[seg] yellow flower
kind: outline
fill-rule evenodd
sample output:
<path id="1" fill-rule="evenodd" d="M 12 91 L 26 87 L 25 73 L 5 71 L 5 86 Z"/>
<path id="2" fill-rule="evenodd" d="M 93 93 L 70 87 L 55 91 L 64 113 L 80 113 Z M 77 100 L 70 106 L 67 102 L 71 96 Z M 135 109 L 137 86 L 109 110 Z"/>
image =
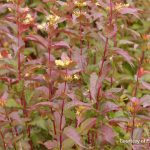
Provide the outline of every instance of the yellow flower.
<path id="1" fill-rule="evenodd" d="M 49 25 L 55 25 L 57 22 L 58 24 L 58 22 L 60 19 L 60 17 L 56 15 L 48 15 L 47 17 L 46 15 L 46 20 L 47 20 Z"/>
<path id="2" fill-rule="evenodd" d="M 75 1 L 74 4 L 78 7 L 83 7 L 87 6 L 87 3 L 85 2 L 79 1 Z"/>
<path id="3" fill-rule="evenodd" d="M 127 4 L 117 3 L 114 9 L 118 11 L 123 8 L 129 7 L 129 4 Z"/>
<path id="4" fill-rule="evenodd" d="M 6 101 L 2 99 L 0 99 L 0 106 L 2 107 L 6 105 Z"/>
<path id="5" fill-rule="evenodd" d="M 8 7 L 8 9 L 11 13 L 12 11 L 12 9 Z"/>
<path id="6" fill-rule="evenodd" d="M 55 60 L 55 62 L 56 66 L 64 68 L 68 67 L 73 61 L 71 60 L 64 60 L 66 61 L 59 60 Z"/>
<path id="7" fill-rule="evenodd" d="M 84 106 L 78 106 L 80 107 L 76 108 L 76 114 L 79 116 L 85 109 L 86 111 L 86 107 Z"/>
<path id="8" fill-rule="evenodd" d="M 78 8 L 74 10 L 73 13 L 76 17 L 78 17 L 82 15 L 86 15 L 87 13 L 84 11 L 81 12 Z"/>
<path id="9" fill-rule="evenodd" d="M 26 73 L 25 76 L 25 77 L 29 77 L 30 75 L 30 73 Z"/>
<path id="10" fill-rule="evenodd" d="M 124 94 L 120 96 L 119 101 L 121 101 L 125 102 L 129 100 L 129 98 Z"/>
<path id="11" fill-rule="evenodd" d="M 61 60 L 55 60 L 55 62 L 56 66 L 60 67 L 64 67 L 64 62 Z"/>
<path id="12" fill-rule="evenodd" d="M 132 127 L 132 122 L 128 122 L 127 125 L 128 127 Z"/>
<path id="13" fill-rule="evenodd" d="M 7 2 L 13 2 L 14 4 L 15 0 L 7 0 Z"/>
<path id="14" fill-rule="evenodd" d="M 31 14 L 27 14 L 23 22 L 25 24 L 30 24 L 33 20 L 33 16 L 32 18 Z"/>
<path id="15" fill-rule="evenodd" d="M 134 97 L 131 99 L 132 105 L 134 108 L 138 106 L 139 106 L 140 102 L 139 99 L 138 99 Z"/>
<path id="16" fill-rule="evenodd" d="M 65 81 L 69 82 L 73 80 L 72 76 L 68 75 L 67 74 L 64 78 Z"/>
<path id="17" fill-rule="evenodd" d="M 139 122 L 134 125 L 138 128 L 142 126 L 143 125 Z"/>
<path id="18" fill-rule="evenodd" d="M 128 2 L 127 4 L 117 3 L 116 4 L 113 9 L 115 11 L 119 11 L 123 8 L 125 8 L 129 7 L 129 6 Z M 106 7 L 106 10 L 109 10 L 110 8 L 111 7 Z"/>
<path id="19" fill-rule="evenodd" d="M 10 45 L 9 44 L 8 42 L 4 42 L 3 44 L 4 48 L 6 48 Z"/>
<path id="20" fill-rule="evenodd" d="M 79 75 L 75 74 L 73 75 L 73 79 L 78 80 L 80 79 Z"/>
<path id="21" fill-rule="evenodd" d="M 131 113 L 134 113 L 135 111 L 133 107 L 131 106 L 129 106 L 128 109 Z"/>
<path id="22" fill-rule="evenodd" d="M 81 14 L 79 9 L 75 9 L 73 12 L 73 14 L 77 17 L 79 17 Z"/>
<path id="23" fill-rule="evenodd" d="M 95 4 L 96 6 L 100 6 L 100 5 L 97 1 Z"/>
<path id="24" fill-rule="evenodd" d="M 41 30 L 46 30 L 47 25 L 46 22 L 44 22 L 42 23 L 37 25 L 37 28 Z"/>

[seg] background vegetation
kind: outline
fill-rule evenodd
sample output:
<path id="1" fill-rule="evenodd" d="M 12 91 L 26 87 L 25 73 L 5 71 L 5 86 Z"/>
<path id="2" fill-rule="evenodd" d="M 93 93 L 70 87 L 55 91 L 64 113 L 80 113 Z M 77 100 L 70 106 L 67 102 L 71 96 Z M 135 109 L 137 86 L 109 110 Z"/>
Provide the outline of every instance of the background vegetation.
<path id="1" fill-rule="evenodd" d="M 57 150 L 82 150 L 86 149 L 91 150 L 149 150 L 150 134 L 150 14 L 150 0 L 55 0 L 0 0 L 0 150 L 44 150 L 48 149 Z M 121 140 L 147 140 L 138 144 L 131 142 L 127 144 L 121 142 Z"/>

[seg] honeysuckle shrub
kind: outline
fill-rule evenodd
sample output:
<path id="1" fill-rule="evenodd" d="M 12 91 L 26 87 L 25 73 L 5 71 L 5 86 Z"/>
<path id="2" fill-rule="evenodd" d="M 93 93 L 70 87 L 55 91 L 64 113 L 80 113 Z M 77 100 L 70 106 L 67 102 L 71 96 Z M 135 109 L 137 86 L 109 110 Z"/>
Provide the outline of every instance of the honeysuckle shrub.
<path id="1" fill-rule="evenodd" d="M 150 28 L 149 23 L 150 19 L 149 12 L 150 1 L 134 0 L 1 0 L 0 3 L 0 150 L 71 150 L 132 150 L 140 150 L 149 149 L 150 137 L 150 69 Z"/>

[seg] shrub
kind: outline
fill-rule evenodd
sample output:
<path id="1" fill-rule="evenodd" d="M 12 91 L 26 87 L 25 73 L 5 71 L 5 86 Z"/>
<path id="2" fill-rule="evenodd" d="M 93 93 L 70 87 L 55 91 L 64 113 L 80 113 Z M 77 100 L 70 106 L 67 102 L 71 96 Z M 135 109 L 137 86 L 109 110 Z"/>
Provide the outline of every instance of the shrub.
<path id="1" fill-rule="evenodd" d="M 149 1 L 134 1 L 112 0 L 57 0 L 36 0 L 32 1 L 14 0 L 1 0 L 0 5 L 0 76 L 0 145 L 1 149 L 28 150 L 42 150 L 46 149 L 61 150 L 79 150 L 83 149 L 104 150 L 123 150 L 132 149 L 136 150 L 149 148 L 150 108 L 150 97 L 149 93 L 150 87 L 150 67 L 149 63 L 150 45 L 149 41 L 150 37 L 149 33 L 149 20 L 148 11 Z"/>

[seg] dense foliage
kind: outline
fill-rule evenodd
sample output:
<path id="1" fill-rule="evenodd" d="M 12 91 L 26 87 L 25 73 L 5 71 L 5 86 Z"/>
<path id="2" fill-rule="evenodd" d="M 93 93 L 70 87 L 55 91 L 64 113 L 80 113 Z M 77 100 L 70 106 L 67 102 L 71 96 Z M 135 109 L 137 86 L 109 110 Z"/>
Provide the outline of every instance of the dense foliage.
<path id="1" fill-rule="evenodd" d="M 150 62 L 150 13 L 149 8 L 150 4 L 150 0 L 49 0 L 0 0 L 0 150 L 82 150 L 86 149 L 91 150 L 148 150 L 150 147 Z"/>

